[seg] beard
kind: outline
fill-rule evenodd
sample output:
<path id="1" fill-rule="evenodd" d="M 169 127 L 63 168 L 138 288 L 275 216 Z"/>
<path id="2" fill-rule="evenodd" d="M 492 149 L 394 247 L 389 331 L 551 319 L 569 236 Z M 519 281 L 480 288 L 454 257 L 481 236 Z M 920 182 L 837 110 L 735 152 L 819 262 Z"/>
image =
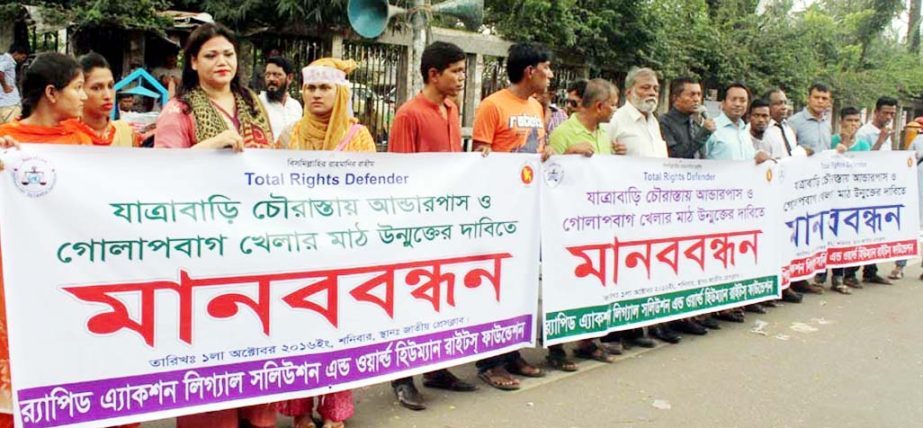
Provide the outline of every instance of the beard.
<path id="1" fill-rule="evenodd" d="M 644 99 L 640 97 L 633 95 L 629 95 L 629 102 L 641 112 L 644 113 L 651 113 L 655 111 L 658 105 L 658 99 L 653 97 L 648 98 Z"/>
<path id="2" fill-rule="evenodd" d="M 266 90 L 267 98 L 270 102 L 281 102 L 283 101 L 288 88 L 288 84 L 283 84 L 277 87 L 271 86 L 267 86 Z"/>

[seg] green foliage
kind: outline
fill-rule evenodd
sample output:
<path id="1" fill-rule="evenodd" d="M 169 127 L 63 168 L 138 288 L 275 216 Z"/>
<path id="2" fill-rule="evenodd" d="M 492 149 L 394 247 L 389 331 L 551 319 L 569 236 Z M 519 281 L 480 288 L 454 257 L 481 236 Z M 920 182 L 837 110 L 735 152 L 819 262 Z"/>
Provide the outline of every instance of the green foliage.
<path id="1" fill-rule="evenodd" d="M 534 41 L 546 44 L 558 51 L 580 56 L 585 61 L 598 67 L 612 69 L 627 69 L 630 65 L 647 64 L 653 62 L 654 34 L 650 13 L 651 2 L 632 0 L 560 0 L 556 1 L 538 0 L 486 0 L 486 25 L 503 37 L 515 41 Z"/>
<path id="2" fill-rule="evenodd" d="M 0 19 L 11 21 L 22 12 L 21 5 L 32 5 L 41 7 L 43 19 L 52 24 L 62 24 L 71 23 L 76 29 L 80 29 L 107 26 L 162 32 L 170 25 L 170 21 L 159 16 L 158 12 L 167 8 L 171 4 L 166 0 L 64 0 L 32 1 L 22 2 L 7 0 L 0 0 Z"/>
<path id="3" fill-rule="evenodd" d="M 176 0 L 175 4 L 185 10 L 200 10 L 210 13 L 216 20 L 239 30 L 256 27 L 265 26 L 280 28 L 296 23 L 310 27 L 331 27 L 348 23 L 346 16 L 346 9 L 348 0 L 277 0 L 273 1 L 259 0 Z"/>
<path id="4" fill-rule="evenodd" d="M 838 104 L 869 106 L 880 95 L 923 96 L 923 63 L 889 33 L 890 22 L 903 10 L 903 0 L 825 0 L 814 2 L 806 10 L 794 11 L 794 0 L 646 0 L 630 1 L 608 0 L 487 0 L 490 28 L 508 39 L 541 41 L 561 50 L 580 54 L 591 64 L 626 72 L 631 66 L 650 65 L 659 70 L 667 80 L 680 76 L 700 77 L 709 87 L 720 87 L 732 81 L 744 81 L 758 94 L 776 85 L 787 89 L 791 98 L 804 101 L 807 87 L 818 80 L 833 86 Z"/>
<path id="5" fill-rule="evenodd" d="M 85 1 L 76 1 L 71 7 L 74 17 L 73 22 L 79 27 L 88 27 L 113 26 L 124 28 L 162 32 L 170 25 L 170 21 L 159 16 L 157 12 L 167 8 L 168 4 L 167 0 L 87 0 Z"/>

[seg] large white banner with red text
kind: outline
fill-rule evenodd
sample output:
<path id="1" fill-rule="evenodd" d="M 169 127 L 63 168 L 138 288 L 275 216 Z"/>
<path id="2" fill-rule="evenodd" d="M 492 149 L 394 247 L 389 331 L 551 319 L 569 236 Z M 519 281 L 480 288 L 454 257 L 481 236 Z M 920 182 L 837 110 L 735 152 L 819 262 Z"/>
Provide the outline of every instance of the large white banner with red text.
<path id="1" fill-rule="evenodd" d="M 538 272 L 538 157 L 525 155 L 431 154 L 407 155 L 323 153 L 251 150 L 241 154 L 213 151 L 148 150 L 25 145 L 2 156 L 6 169 L 0 176 L 0 231 L 15 414 L 22 427 L 107 426 L 343 390 L 467 362 L 534 344 Z"/>
<path id="2" fill-rule="evenodd" d="M 588 158 L 560 155 L 549 160 L 543 167 L 542 213 L 543 301 L 544 344 L 548 345 L 739 306 L 776 298 L 780 295 L 779 206 L 777 172 L 772 162 L 757 166 L 750 162 L 729 162 L 599 156 Z"/>

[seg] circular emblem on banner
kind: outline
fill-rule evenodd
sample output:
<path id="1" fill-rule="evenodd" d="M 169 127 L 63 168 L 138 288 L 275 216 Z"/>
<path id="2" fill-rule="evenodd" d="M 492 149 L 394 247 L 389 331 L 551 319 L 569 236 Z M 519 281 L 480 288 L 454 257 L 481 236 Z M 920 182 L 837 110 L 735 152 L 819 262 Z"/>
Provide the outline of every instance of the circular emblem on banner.
<path id="1" fill-rule="evenodd" d="M 545 165 L 544 170 L 544 177 L 545 181 L 548 186 L 553 188 L 558 186 L 563 180 L 564 176 L 564 172 L 563 167 L 559 164 L 555 162 L 552 162 Z"/>
<path id="2" fill-rule="evenodd" d="M 26 195 L 30 197 L 40 197 L 50 192 L 54 187 L 56 183 L 56 172 L 46 160 L 36 157 L 29 157 L 18 161 L 14 167 L 11 174 L 15 186 Z"/>
<path id="3" fill-rule="evenodd" d="M 773 178 L 773 174 L 772 169 L 767 169 L 766 176 L 766 178 L 767 182 L 771 182 Z"/>
<path id="4" fill-rule="evenodd" d="M 529 185 L 534 181 L 534 169 L 528 164 L 523 166 L 520 172 L 520 179 L 524 184 Z"/>

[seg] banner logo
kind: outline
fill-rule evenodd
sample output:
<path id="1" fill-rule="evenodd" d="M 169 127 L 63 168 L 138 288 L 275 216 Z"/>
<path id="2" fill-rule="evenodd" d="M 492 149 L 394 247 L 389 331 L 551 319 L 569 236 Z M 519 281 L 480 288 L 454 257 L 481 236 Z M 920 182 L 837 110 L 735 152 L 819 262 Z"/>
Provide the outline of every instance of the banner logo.
<path id="1" fill-rule="evenodd" d="M 34 198 L 43 196 L 50 192 L 55 186 L 57 178 L 55 169 L 51 167 L 47 161 L 41 158 L 35 157 L 30 157 L 21 160 L 15 168 L 14 166 L 12 177 L 14 181 L 14 185 L 23 193 L 28 196 Z"/>
<path id="2" fill-rule="evenodd" d="M 520 175 L 521 181 L 526 185 L 530 185 L 534 180 L 534 172 L 533 168 L 529 165 L 524 165 L 521 170 Z"/>
<path id="3" fill-rule="evenodd" d="M 552 162 L 545 166 L 544 171 L 544 176 L 546 184 L 550 187 L 553 188 L 557 187 L 563 180 L 564 176 L 564 171 L 562 166 L 556 162 Z"/>

